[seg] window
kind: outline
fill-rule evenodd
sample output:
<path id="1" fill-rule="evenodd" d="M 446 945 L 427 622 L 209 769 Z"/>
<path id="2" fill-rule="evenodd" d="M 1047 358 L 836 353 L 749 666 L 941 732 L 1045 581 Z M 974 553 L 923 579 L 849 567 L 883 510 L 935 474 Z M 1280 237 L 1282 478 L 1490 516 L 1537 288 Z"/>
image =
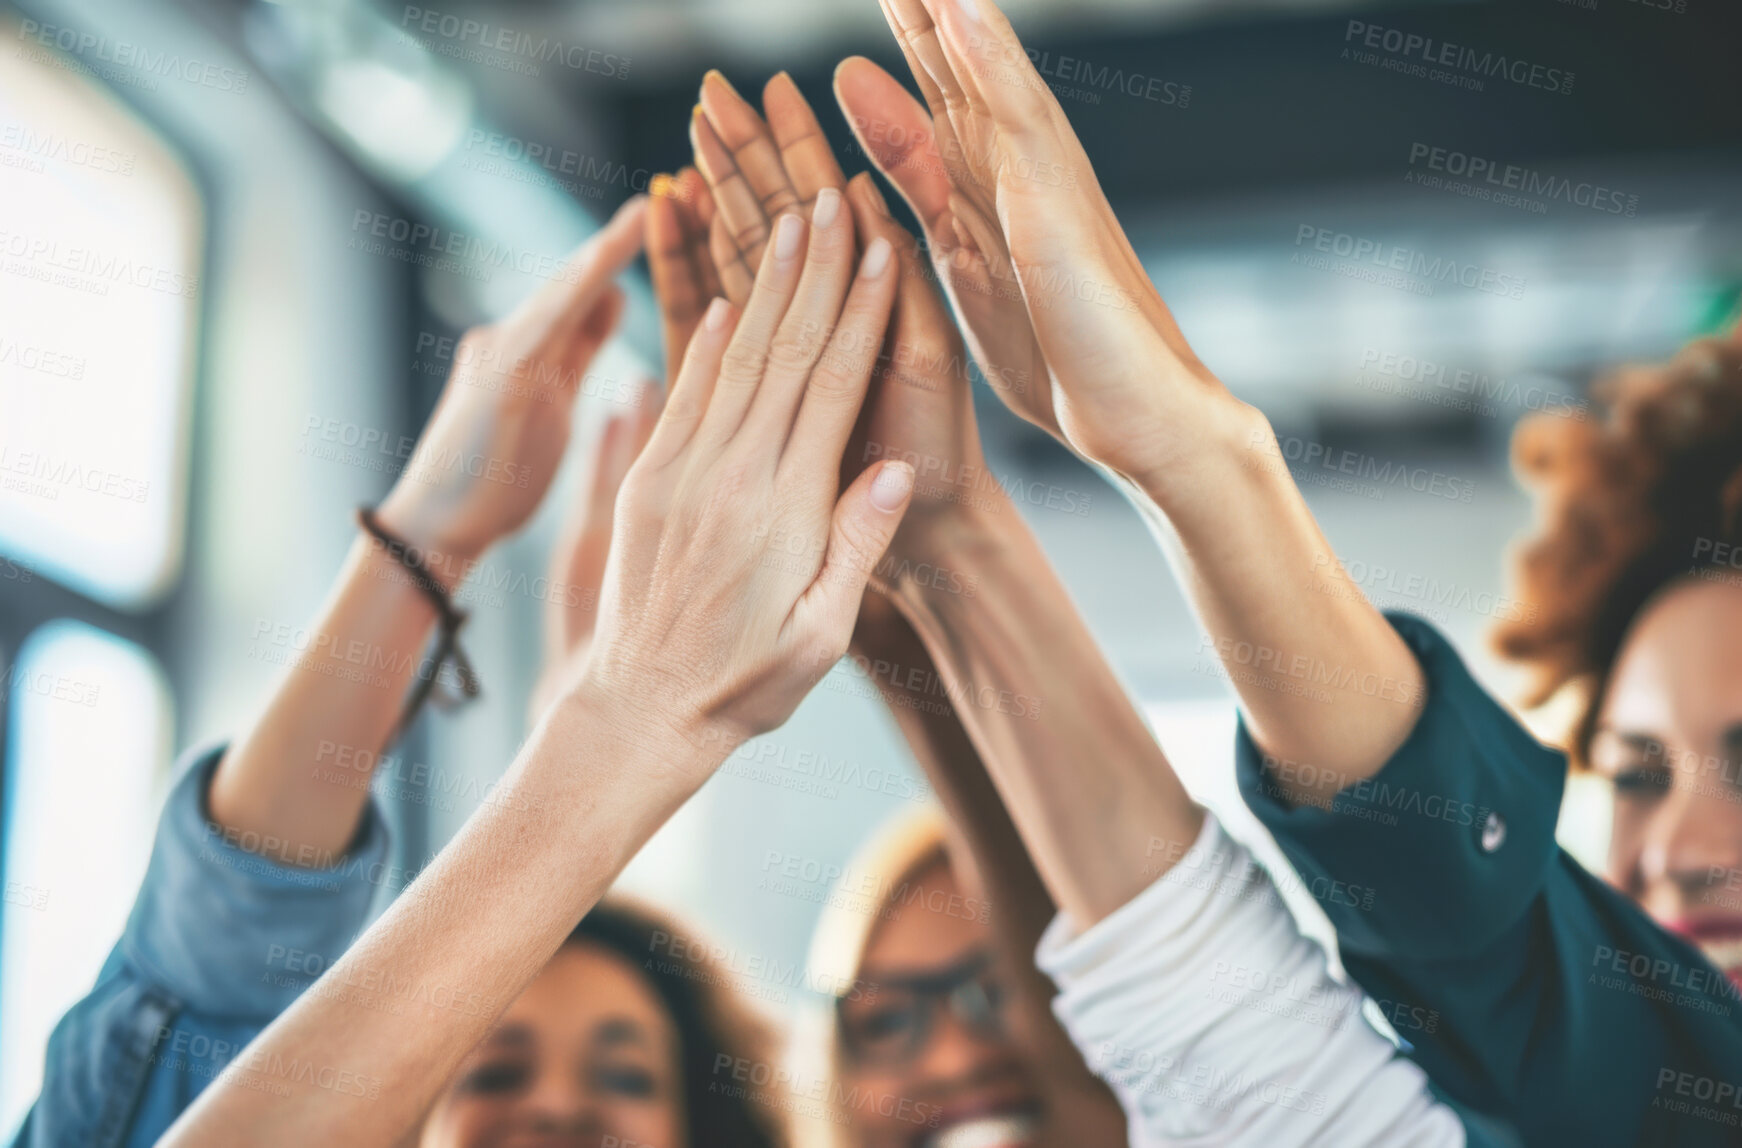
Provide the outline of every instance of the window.
<path id="1" fill-rule="evenodd" d="M 62 1012 L 88 991 L 121 930 L 147 863 L 155 809 L 154 792 L 168 759 L 171 737 L 169 694 L 154 661 L 144 650 L 82 623 L 59 620 L 37 630 L 23 646 L 8 676 L 9 721 L 4 794 L 4 901 L 0 905 L 0 1046 L 10 1051 L 0 1070 L 0 1131 L 14 1128 L 38 1091 L 46 1039 Z"/>
<path id="2" fill-rule="evenodd" d="M 181 560 L 189 416 L 201 283 L 203 214 L 195 185 L 165 143 L 68 57 L 31 45 L 0 70 L 0 243 L 0 551 L 99 601 L 124 608 L 146 605 L 173 582 Z"/>

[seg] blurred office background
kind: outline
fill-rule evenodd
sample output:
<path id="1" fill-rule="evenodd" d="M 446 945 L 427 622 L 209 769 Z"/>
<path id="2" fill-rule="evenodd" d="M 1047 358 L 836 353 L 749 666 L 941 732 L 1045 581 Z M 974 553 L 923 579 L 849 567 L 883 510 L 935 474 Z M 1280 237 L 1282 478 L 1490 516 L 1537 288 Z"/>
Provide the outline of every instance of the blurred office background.
<path id="1" fill-rule="evenodd" d="M 618 202 L 687 159 L 686 120 L 702 71 L 718 65 L 747 93 L 786 68 L 818 108 L 850 171 L 863 167 L 828 90 L 834 62 L 863 53 L 906 75 L 874 0 L 34 0 L 0 8 L 0 659 L 6 678 L 0 848 L 0 1132 L 10 1132 L 36 1090 L 47 1031 L 93 980 L 133 900 L 174 756 L 243 728 L 279 673 L 277 630 L 307 623 L 353 537 L 350 509 L 380 499 L 452 363 L 445 339 L 504 310 L 541 281 L 518 268 L 563 256 Z M 1720 0 L 1498 0 L 1466 3 L 1328 0 L 1013 0 L 1008 9 L 1041 61 L 1161 290 L 1204 359 L 1301 447 L 1308 494 L 1340 554 L 1375 597 L 1439 621 L 1498 689 L 1514 685 L 1481 641 L 1502 590 L 1502 553 L 1529 518 L 1504 462 L 1511 425 L 1537 407 L 1578 403 L 1606 364 L 1663 357 L 1734 313 L 1742 278 L 1742 10 Z M 922 799 L 889 720 L 840 669 L 782 731 L 740 753 L 631 867 L 624 884 L 670 905 L 743 956 L 796 966 L 827 885 L 770 882 L 784 864 L 840 865 L 869 830 Z M 1232 709 L 1155 547 L 1129 508 L 1091 472 L 981 393 L 986 446 L 1117 665 L 1197 791 L 1226 811 Z M 464 819 L 516 749 L 541 646 L 539 585 L 551 534 L 578 474 L 571 467 L 531 529 L 501 549 L 474 590 L 465 640 L 486 685 L 482 701 L 422 720 L 379 783 L 405 873 L 415 872 Z M 583 451 L 622 381 L 661 370 L 644 277 L 628 325 L 579 413 Z M 1373 483 L 1340 489 L 1305 465 L 1309 445 L 1449 478 L 1468 500 Z M 1519 80 L 1414 66 L 1384 33 L 1432 37 L 1526 63 Z M 1575 788 L 1562 836 L 1585 859 L 1602 855 L 1603 795 Z M 1537 190 L 1498 198 L 1480 172 L 1520 167 Z M 800 986 L 761 994 L 797 1008 Z M 1377 275 L 1395 257 L 1419 273 Z"/>

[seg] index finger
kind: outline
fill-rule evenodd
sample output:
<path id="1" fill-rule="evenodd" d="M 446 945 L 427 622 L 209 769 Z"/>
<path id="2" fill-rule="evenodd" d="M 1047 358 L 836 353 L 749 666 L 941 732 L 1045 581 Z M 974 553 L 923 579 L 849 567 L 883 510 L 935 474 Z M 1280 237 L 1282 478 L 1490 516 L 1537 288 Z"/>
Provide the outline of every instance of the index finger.
<path id="1" fill-rule="evenodd" d="M 641 252 L 644 240 L 643 219 L 647 204 L 646 195 L 635 195 L 619 207 L 610 220 L 572 254 L 558 274 L 516 308 L 514 318 L 539 327 L 554 327 L 565 315 L 580 325 L 615 277 Z"/>

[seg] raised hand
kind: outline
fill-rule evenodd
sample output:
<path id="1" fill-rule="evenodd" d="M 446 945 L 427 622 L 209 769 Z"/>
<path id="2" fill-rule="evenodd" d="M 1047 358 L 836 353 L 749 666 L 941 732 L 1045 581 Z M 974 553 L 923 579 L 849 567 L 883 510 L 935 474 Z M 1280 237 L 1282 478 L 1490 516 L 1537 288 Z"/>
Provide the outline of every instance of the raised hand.
<path id="1" fill-rule="evenodd" d="M 838 212 L 844 197 L 863 241 L 885 239 L 897 254 L 901 273 L 888 333 L 883 343 L 849 349 L 857 357 L 876 361 L 864 414 L 842 462 L 844 483 L 881 457 L 912 460 L 918 472 L 914 500 L 878 579 L 885 584 L 920 564 L 936 565 L 947 539 L 972 513 L 1015 513 L 987 470 L 974 419 L 966 352 L 944 301 L 930 281 L 913 237 L 892 217 L 871 176 L 844 177 L 810 106 L 784 73 L 771 80 L 763 93 L 766 121 L 716 71 L 704 79 L 700 108 L 691 125 L 699 169 L 707 180 L 714 207 L 714 250 L 728 291 L 744 291 L 751 281 L 744 270 L 759 258 L 776 213 L 790 209 L 822 214 Z M 1019 391 L 1045 386 L 1044 379 L 1014 374 L 993 379 L 993 386 Z"/>
<path id="2" fill-rule="evenodd" d="M 666 374 L 673 376 L 710 300 L 724 294 L 707 247 L 714 206 L 700 173 L 687 166 L 675 176 L 659 175 L 650 184 L 650 200 L 646 218 L 646 248 L 653 287 L 660 306 Z"/>
<path id="3" fill-rule="evenodd" d="M 880 0 L 931 109 L 937 152 L 952 184 L 945 209 L 938 206 L 942 188 L 921 173 L 905 180 L 935 241 L 946 223 L 954 236 L 949 258 L 964 259 L 971 274 L 1020 289 L 1037 342 L 1051 373 L 1053 414 L 1063 437 L 1083 455 L 1141 482 L 1164 475 L 1220 430 L 1236 436 L 1243 412 L 1189 348 L 1114 216 L 1065 114 L 992 0 Z M 915 121 L 916 109 L 898 86 L 878 83 L 866 62 L 843 67 L 837 86 L 854 124 Z M 1044 412 L 1018 406 L 1017 410 L 1045 426 Z M 990 330 L 975 337 L 982 346 L 996 341 Z M 867 139 L 872 155 L 892 151 Z M 963 309 L 970 326 L 978 316 Z"/>
<path id="4" fill-rule="evenodd" d="M 680 732 L 688 741 L 709 740 L 722 750 L 779 724 L 846 649 L 868 576 L 896 529 L 912 488 L 913 471 L 904 462 L 884 463 L 865 472 L 837 498 L 838 465 L 866 394 L 872 361 L 853 349 L 880 344 L 897 284 L 888 241 L 873 240 L 858 260 L 851 218 L 838 212 L 820 215 L 812 228 L 793 212 L 776 221 L 742 314 L 723 299 L 713 302 L 693 337 L 660 419 L 618 494 L 596 643 L 577 690 L 616 711 Z"/>
<path id="5" fill-rule="evenodd" d="M 866 155 L 903 196 L 924 230 L 931 265 L 963 322 L 969 347 L 984 373 L 1015 413 L 1062 439 L 1053 405 L 1050 377 L 1001 233 L 963 188 L 975 188 L 976 171 L 962 161 L 962 150 L 946 116 L 936 121 L 893 77 L 869 60 L 857 56 L 843 61 L 835 75 L 835 95 Z M 930 99 L 933 91 L 915 56 L 908 59 Z M 983 245 L 970 238 L 976 233 L 984 239 Z"/>
<path id="6" fill-rule="evenodd" d="M 615 503 L 625 476 L 649 438 L 660 413 L 661 401 L 653 382 L 645 381 L 639 389 L 639 404 L 631 411 L 613 413 L 600 433 L 582 491 L 577 492 L 550 557 L 545 604 L 543 666 L 529 706 L 529 718 L 534 724 L 555 697 L 583 671 L 597 624 L 599 600 L 610 547 Z"/>
<path id="7" fill-rule="evenodd" d="M 589 362 L 614 330 L 624 301 L 611 279 L 641 251 L 645 198 L 637 197 L 624 204 L 602 230 L 573 254 L 563 271 L 497 323 L 468 330 L 456 349 L 454 368 L 431 421 L 378 515 L 390 531 L 421 549 L 458 561 L 456 570 L 529 520 L 554 476 L 569 440 L 571 410 Z"/>

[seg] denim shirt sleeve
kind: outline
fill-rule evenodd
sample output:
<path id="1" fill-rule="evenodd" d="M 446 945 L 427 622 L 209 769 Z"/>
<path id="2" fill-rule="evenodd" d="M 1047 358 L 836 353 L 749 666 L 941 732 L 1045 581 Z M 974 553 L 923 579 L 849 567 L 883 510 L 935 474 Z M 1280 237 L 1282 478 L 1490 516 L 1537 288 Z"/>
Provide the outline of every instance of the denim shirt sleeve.
<path id="1" fill-rule="evenodd" d="M 389 847 L 385 825 L 371 800 L 351 849 L 327 868 L 300 868 L 275 858 L 270 843 L 258 854 L 244 849 L 209 820 L 204 803 L 210 779 L 225 746 L 190 753 L 164 806 L 145 877 L 131 915 L 93 990 L 64 1015 L 48 1041 L 42 1092 L 15 1141 L 15 1148 L 100 1148 L 152 1144 L 235 1055 L 344 951 L 366 923 Z"/>

